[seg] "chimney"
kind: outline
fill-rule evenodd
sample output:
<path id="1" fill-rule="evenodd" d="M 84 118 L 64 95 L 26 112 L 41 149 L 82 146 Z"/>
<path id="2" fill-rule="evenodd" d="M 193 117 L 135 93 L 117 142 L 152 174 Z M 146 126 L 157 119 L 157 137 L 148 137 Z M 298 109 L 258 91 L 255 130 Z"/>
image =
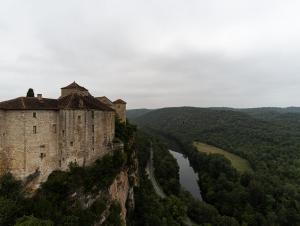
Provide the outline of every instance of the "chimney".
<path id="1" fill-rule="evenodd" d="M 42 100 L 42 94 L 37 94 L 37 96 L 38 100 Z"/>

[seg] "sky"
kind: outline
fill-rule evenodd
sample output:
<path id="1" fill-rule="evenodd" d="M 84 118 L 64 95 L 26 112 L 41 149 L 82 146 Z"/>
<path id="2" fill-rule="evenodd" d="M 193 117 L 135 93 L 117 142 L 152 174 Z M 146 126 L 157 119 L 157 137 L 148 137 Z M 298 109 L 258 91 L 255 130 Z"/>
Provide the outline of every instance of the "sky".
<path id="1" fill-rule="evenodd" d="M 300 106 L 300 1 L 295 0 L 170 0 L 98 0 L 0 0 L 0 101 L 14 98 L 25 95 L 28 88 L 33 88 L 36 94 L 41 92 L 44 97 L 57 98 L 60 94 L 60 88 L 74 81 L 88 89 L 93 96 L 106 96 L 112 99 L 123 98 L 128 104 L 128 108 L 154 108 L 174 106 L 226 107 Z"/>

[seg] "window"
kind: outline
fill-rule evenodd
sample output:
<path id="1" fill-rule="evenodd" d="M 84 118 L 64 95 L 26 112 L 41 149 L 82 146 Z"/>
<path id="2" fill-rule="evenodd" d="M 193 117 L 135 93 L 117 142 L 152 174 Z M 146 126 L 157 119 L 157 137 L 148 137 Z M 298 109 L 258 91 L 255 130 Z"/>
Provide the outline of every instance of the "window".
<path id="1" fill-rule="evenodd" d="M 78 116 L 78 120 L 80 121 L 81 120 L 81 116 L 79 114 Z"/>
<path id="2" fill-rule="evenodd" d="M 37 127 L 35 126 L 33 126 L 33 134 L 36 134 L 37 132 Z"/>
<path id="3" fill-rule="evenodd" d="M 70 144 L 70 146 L 73 146 L 73 141 L 71 141 Z"/>
<path id="4" fill-rule="evenodd" d="M 45 156 L 46 158 L 46 154 L 44 153 L 40 153 L 40 155 L 41 161 Z"/>
<path id="5" fill-rule="evenodd" d="M 94 111 L 92 111 L 92 118 L 94 118 Z"/>
<path id="6" fill-rule="evenodd" d="M 53 133 L 56 133 L 57 131 L 56 124 L 53 124 L 52 129 Z"/>
<path id="7" fill-rule="evenodd" d="M 33 118 L 36 118 L 36 112 L 33 112 Z"/>
<path id="8" fill-rule="evenodd" d="M 65 130 L 62 130 L 62 134 L 64 137 L 65 133 Z"/>

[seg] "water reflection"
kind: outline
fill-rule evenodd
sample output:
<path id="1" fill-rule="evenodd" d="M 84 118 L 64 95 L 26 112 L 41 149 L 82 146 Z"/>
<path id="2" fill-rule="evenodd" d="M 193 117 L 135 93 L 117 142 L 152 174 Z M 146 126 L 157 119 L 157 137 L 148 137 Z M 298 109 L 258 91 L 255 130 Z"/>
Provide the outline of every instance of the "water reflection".
<path id="1" fill-rule="evenodd" d="M 198 180 L 198 176 L 190 165 L 189 160 L 180 153 L 170 150 L 169 150 L 171 154 L 175 157 L 178 163 L 180 170 L 179 168 L 180 179 L 180 183 L 183 188 L 188 191 L 192 194 L 194 198 L 201 200 L 202 200 L 201 193 L 199 186 L 197 182 Z"/>

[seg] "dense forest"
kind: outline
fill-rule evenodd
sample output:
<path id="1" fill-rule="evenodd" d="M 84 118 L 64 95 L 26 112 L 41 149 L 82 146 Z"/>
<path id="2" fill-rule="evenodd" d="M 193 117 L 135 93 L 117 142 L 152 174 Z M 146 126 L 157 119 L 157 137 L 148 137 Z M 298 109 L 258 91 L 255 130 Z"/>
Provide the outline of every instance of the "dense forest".
<path id="1" fill-rule="evenodd" d="M 170 153 L 169 153 L 167 144 L 163 138 L 159 136 L 139 131 L 137 138 L 139 166 L 140 180 L 140 186 L 136 188 L 135 194 L 136 206 L 134 216 L 130 225 L 139 226 L 165 226 L 169 225 L 180 226 L 190 225 L 209 226 L 222 226 L 226 225 L 231 226 L 239 226 L 238 222 L 233 218 L 220 214 L 218 210 L 213 206 L 207 203 L 194 199 L 191 194 L 180 187 L 179 180 L 179 169 L 176 161 Z M 167 196 L 166 198 L 161 198 L 156 194 L 150 181 L 145 173 L 145 169 L 150 157 L 150 147 L 152 147 L 154 154 L 155 175 Z"/>
<path id="2" fill-rule="evenodd" d="M 184 107 L 182 108 L 168 108 L 150 111 L 132 120 L 144 129 L 174 139 L 182 146 L 182 150 L 187 154 L 194 168 L 199 174 L 199 181 L 205 202 L 214 206 L 221 215 L 233 217 L 242 225 L 300 225 L 300 189 L 299 185 L 300 171 L 300 132 L 299 115 L 296 109 L 283 110 L 261 109 L 211 109 Z M 242 174 L 233 169 L 229 161 L 218 155 L 208 155 L 198 152 L 192 145 L 193 141 L 198 141 L 216 146 L 239 155 L 249 161 L 254 172 Z"/>

